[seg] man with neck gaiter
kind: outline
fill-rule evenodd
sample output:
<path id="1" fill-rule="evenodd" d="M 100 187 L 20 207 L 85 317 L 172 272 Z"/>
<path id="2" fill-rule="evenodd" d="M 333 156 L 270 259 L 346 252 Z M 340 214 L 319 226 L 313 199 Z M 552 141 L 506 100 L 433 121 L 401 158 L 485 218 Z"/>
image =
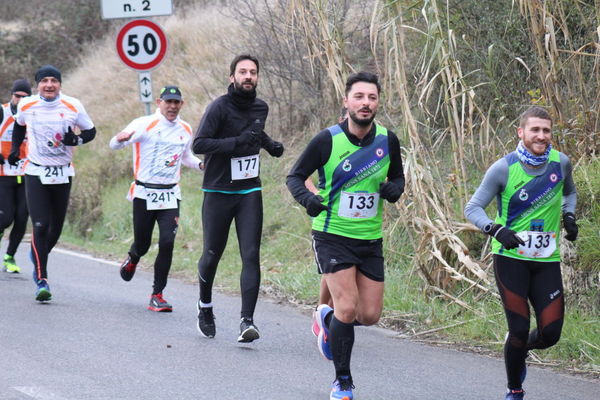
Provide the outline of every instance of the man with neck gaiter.
<path id="1" fill-rule="evenodd" d="M 25 79 L 16 79 L 13 84 L 11 92 L 11 100 L 0 107 L 0 144 L 1 148 L 0 157 L 0 203 L 0 239 L 2 239 L 5 229 L 12 225 L 6 252 L 3 259 L 3 265 L 7 272 L 20 273 L 20 267 L 16 264 L 14 256 L 26 230 L 28 215 L 25 193 L 25 186 L 23 176 L 23 166 L 27 153 L 26 142 L 22 143 L 19 155 L 23 161 L 14 166 L 8 163 L 8 157 L 11 150 L 14 119 L 19 101 L 25 97 L 31 96 L 31 84 Z"/>
<path id="2" fill-rule="evenodd" d="M 326 304 L 319 305 L 315 314 L 317 325 L 312 331 L 317 334 L 318 349 L 328 360 L 333 360 L 335 375 L 330 394 L 331 400 L 353 400 L 353 387 L 350 363 L 354 341 L 354 325 L 374 325 L 379 320 L 383 306 L 384 280 L 384 263 L 382 241 L 383 200 L 393 203 L 398 201 L 405 188 L 399 141 L 395 134 L 374 121 L 378 108 L 381 88 L 377 76 L 366 71 L 350 75 L 346 82 L 344 104 L 348 112 L 348 119 L 321 131 L 311 140 L 287 176 L 287 186 L 296 201 L 302 205 L 313 219 L 312 226 L 313 249 L 319 270 L 325 278 L 335 309 Z M 316 170 L 319 175 L 318 194 L 310 192 L 304 182 Z"/>
<path id="3" fill-rule="evenodd" d="M 549 348 L 558 342 L 562 329 L 564 314 L 564 297 L 560 265 L 561 214 L 566 234 L 565 239 L 575 242 L 578 232 L 575 216 L 576 191 L 572 176 L 572 168 L 568 156 L 552 148 L 552 120 L 548 112 L 542 107 L 534 106 L 529 108 L 521 115 L 517 133 L 520 140 L 515 150 L 494 163 L 487 171 L 482 182 L 464 209 L 466 218 L 492 238 L 493 265 L 497 284 L 505 312 L 508 326 L 504 349 L 507 384 L 506 400 L 520 400 L 524 398 L 523 382 L 526 376 L 526 358 L 529 350 Z M 485 207 L 495 198 L 497 205 L 497 213 L 494 221 L 485 214 Z M 535 313 L 537 327 L 530 331 L 530 303 Z"/>
<path id="4" fill-rule="evenodd" d="M 234 220 L 242 263 L 240 282 L 241 292 L 241 318 L 238 342 L 251 342 L 259 338 L 259 331 L 253 320 L 260 284 L 260 266 L 259 257 L 263 215 L 260 172 L 260 149 L 264 148 L 271 156 L 280 157 L 284 150 L 283 145 L 271 139 L 264 131 L 265 124 L 269 109 L 267 103 L 255 96 L 259 73 L 259 62 L 253 55 L 244 54 L 235 57 L 230 66 L 230 83 L 227 94 L 221 96 L 209 104 L 201 120 L 193 142 L 193 152 L 205 155 L 205 171 L 202 189 L 204 193 L 202 212 L 203 238 L 203 252 L 198 264 L 199 286 L 198 317 L 197 328 L 203 336 L 213 338 L 216 333 L 213 310 L 212 289 L 218 263 L 225 249 L 231 224 Z"/>
<path id="5" fill-rule="evenodd" d="M 48 283 L 47 264 L 48 255 L 59 239 L 67 211 L 72 180 L 75 173 L 72 161 L 74 147 L 84 144 L 94 139 L 96 130 L 92 121 L 79 100 L 61 93 L 62 74 L 55 66 L 45 65 L 35 73 L 38 94 L 24 98 L 19 103 L 15 117 L 11 151 L 8 160 L 11 165 L 18 165 L 21 156 L 20 147 L 27 132 L 28 150 L 28 158 L 24 171 L 27 202 L 33 228 L 30 257 L 34 265 L 33 278 L 36 285 L 36 300 L 41 302 L 51 300 L 52 296 Z M 74 133 L 76 129 L 80 130 L 79 134 Z"/>

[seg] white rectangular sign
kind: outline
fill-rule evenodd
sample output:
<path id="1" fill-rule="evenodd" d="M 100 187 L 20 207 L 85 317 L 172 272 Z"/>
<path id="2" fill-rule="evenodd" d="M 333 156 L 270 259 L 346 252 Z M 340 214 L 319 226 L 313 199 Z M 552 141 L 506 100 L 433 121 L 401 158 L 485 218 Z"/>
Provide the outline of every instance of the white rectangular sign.
<path id="1" fill-rule="evenodd" d="M 151 73 L 149 72 L 140 72 L 138 76 L 139 87 L 140 101 L 144 103 L 151 103 L 153 100 L 152 86 Z"/>
<path id="2" fill-rule="evenodd" d="M 101 0 L 102 16 L 103 19 L 125 18 L 133 18 L 164 15 L 172 15 L 172 0 Z"/>

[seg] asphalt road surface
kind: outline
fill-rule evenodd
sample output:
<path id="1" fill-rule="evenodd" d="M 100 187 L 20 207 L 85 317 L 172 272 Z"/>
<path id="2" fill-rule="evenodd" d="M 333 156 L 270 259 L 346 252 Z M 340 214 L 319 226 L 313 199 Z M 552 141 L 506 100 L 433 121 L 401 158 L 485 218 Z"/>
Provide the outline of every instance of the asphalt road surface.
<path id="1" fill-rule="evenodd" d="M 5 400 L 89 400 L 168 399 L 263 400 L 328 399 L 334 366 L 320 355 L 310 330 L 311 320 L 307 312 L 260 298 L 255 317 L 262 338 L 251 344 L 237 344 L 240 301 L 239 297 L 216 294 L 214 299 L 217 331 L 215 339 L 202 338 L 196 329 L 197 286 L 171 278 L 164 295 L 174 306 L 174 313 L 155 313 L 146 309 L 152 284 L 152 271 L 138 271 L 131 282 L 121 281 L 117 264 L 58 249 L 50 255 L 48 278 L 54 299 L 48 304 L 40 304 L 34 300 L 35 287 L 31 279 L 31 265 L 27 257 L 28 246 L 23 243 L 17 256 L 22 274 L 0 273 L 0 399 Z M 393 332 L 375 328 L 357 328 L 352 363 L 356 400 L 441 400 L 504 399 L 505 379 L 503 362 L 499 359 L 424 345 L 397 338 Z M 528 400 L 594 400 L 600 398 L 600 382 L 535 367 L 530 367 L 525 387 Z"/>

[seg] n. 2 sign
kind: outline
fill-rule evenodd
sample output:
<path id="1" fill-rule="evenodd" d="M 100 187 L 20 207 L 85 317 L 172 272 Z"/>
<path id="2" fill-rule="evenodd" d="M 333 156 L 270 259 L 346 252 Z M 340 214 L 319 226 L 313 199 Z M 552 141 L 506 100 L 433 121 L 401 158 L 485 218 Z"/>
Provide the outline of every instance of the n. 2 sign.
<path id="1" fill-rule="evenodd" d="M 147 71 L 151 70 L 160 64 L 164 58 L 167 50 L 167 41 L 166 36 L 163 31 L 158 25 L 151 21 L 142 19 L 138 19 L 129 22 L 122 27 L 117 35 L 116 46 L 120 59 L 129 67 L 138 71 Z"/>

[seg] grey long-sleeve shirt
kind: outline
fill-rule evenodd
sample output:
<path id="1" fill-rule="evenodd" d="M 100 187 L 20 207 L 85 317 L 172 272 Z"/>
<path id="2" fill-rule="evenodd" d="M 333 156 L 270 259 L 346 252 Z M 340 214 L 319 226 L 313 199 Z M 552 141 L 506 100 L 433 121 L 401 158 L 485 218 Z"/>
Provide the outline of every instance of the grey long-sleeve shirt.
<path id="1" fill-rule="evenodd" d="M 508 163 L 505 157 L 497 161 L 487 170 L 483 180 L 465 207 L 464 212 L 465 217 L 472 223 L 482 230 L 487 225 L 494 222 L 486 213 L 485 209 L 495 197 L 500 203 L 501 195 L 506 186 L 508 178 Z M 561 171 L 564 178 L 562 209 L 563 213 L 570 212 L 574 213 L 576 205 L 576 191 L 572 175 L 572 167 L 569 158 L 564 154 L 559 152 Z M 545 174 L 548 163 L 538 168 L 532 168 L 520 163 L 526 173 L 533 176 L 539 176 Z"/>

